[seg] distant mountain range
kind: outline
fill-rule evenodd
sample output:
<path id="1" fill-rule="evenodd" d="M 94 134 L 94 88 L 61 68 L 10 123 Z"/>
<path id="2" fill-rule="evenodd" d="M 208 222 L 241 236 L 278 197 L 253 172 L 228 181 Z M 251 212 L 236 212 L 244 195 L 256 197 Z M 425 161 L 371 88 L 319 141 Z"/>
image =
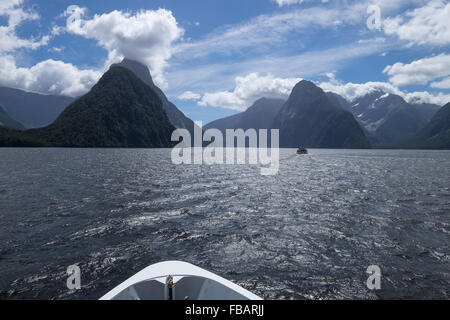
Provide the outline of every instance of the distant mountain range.
<path id="1" fill-rule="evenodd" d="M 250 128 L 261 129 L 280 129 L 280 147 L 297 147 L 301 145 L 309 147 L 338 148 L 369 148 L 370 144 L 363 131 L 351 113 L 344 110 L 331 102 L 323 91 L 311 82 L 303 80 L 296 85 L 287 101 L 279 99 L 270 99 L 264 98 L 257 101 L 244 112 L 225 118 L 214 121 L 206 125 L 203 129 L 217 128 L 223 132 L 227 129 L 236 129 L 241 128 L 245 130 Z"/>
<path id="2" fill-rule="evenodd" d="M 327 95 L 331 101 L 352 113 L 365 130 L 366 134 L 374 145 L 390 145 L 397 144 L 410 138 L 419 132 L 430 120 L 433 116 L 441 107 L 437 105 L 427 104 L 409 104 L 401 97 L 397 95 L 386 93 L 380 90 L 377 90 L 354 100 L 350 102 L 344 98 L 332 92 L 327 92 Z"/>
<path id="3" fill-rule="evenodd" d="M 0 88 L 0 111 L 0 146 L 108 147 L 169 147 L 174 144 L 170 141 L 171 134 L 175 128 L 186 128 L 193 134 L 195 124 L 176 107 L 154 83 L 147 67 L 136 61 L 125 59 L 121 63 L 112 65 L 90 92 L 76 100 L 67 97 L 42 95 L 9 88 Z M 351 101 L 335 93 L 325 92 L 310 81 L 302 80 L 293 89 L 288 100 L 264 98 L 258 100 L 244 112 L 212 122 L 204 126 L 203 130 L 217 128 L 225 134 L 225 129 L 280 129 L 280 147 L 357 148 L 367 148 L 371 146 L 418 148 L 450 148 L 448 141 L 450 126 L 448 105 L 442 108 L 431 104 L 409 104 L 402 97 L 380 91 L 375 91 Z M 23 130 L 25 126 L 35 129 Z"/>
<path id="4" fill-rule="evenodd" d="M 408 103 L 400 96 L 378 90 L 350 101 L 333 92 L 326 92 L 324 98 L 322 90 L 310 82 L 301 81 L 294 89 L 285 105 L 279 106 L 282 100 L 276 99 L 261 99 L 266 102 L 264 110 L 255 109 L 254 106 L 260 104 L 258 100 L 253 106 L 241 113 L 221 119 L 216 120 L 206 125 L 203 129 L 217 128 L 223 132 L 227 129 L 248 128 L 280 128 L 280 146 L 285 147 L 295 147 L 299 145 L 324 147 L 331 144 L 335 147 L 349 144 L 353 147 L 363 147 L 367 145 L 367 140 L 362 138 L 358 129 L 348 114 L 337 115 L 335 106 L 351 113 L 372 146 L 379 147 L 410 148 L 427 148 L 428 144 L 430 148 L 450 148 L 443 143 L 445 132 L 431 140 L 424 138 L 424 130 L 432 131 L 428 127 L 437 121 L 432 117 L 440 115 L 438 128 L 445 128 L 446 123 L 442 121 L 442 113 L 437 113 L 442 108 L 438 105 L 428 104 Z M 259 119 L 253 123 L 246 119 Z M 343 144 L 343 137 L 350 139 Z M 333 112 L 338 119 L 332 119 Z M 332 141 L 338 137 L 338 141 Z"/>
<path id="5" fill-rule="evenodd" d="M 65 147 L 129 147 L 133 148 L 152 147 L 169 147 L 173 145 L 170 140 L 174 127 L 169 121 L 161 100 L 158 95 L 132 72 L 124 67 L 113 66 L 102 77 L 96 85 L 85 95 L 78 99 L 66 108 L 56 121 L 47 127 L 27 130 L 23 132 L 10 130 L 3 133 L 8 136 L 4 145 L 11 144 L 11 140 L 18 139 L 22 145 L 29 143 L 33 147 L 37 142 L 44 146 Z M 0 146 L 3 141 L 0 137 Z"/>
<path id="6" fill-rule="evenodd" d="M 68 105 L 76 99 L 67 96 L 45 95 L 28 92 L 22 90 L 4 87 L 0 87 L 0 103 L 11 118 L 19 122 L 26 128 L 36 128 L 48 125 L 54 121 Z"/>

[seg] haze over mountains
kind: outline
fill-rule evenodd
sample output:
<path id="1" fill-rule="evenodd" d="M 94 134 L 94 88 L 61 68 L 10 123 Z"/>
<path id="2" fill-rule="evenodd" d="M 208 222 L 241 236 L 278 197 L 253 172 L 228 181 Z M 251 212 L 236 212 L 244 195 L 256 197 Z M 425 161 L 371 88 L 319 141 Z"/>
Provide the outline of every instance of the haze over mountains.
<path id="1" fill-rule="evenodd" d="M 235 129 L 240 128 L 246 130 L 251 128 L 260 129 L 268 129 L 272 128 L 273 120 L 285 102 L 285 100 L 281 99 L 261 98 L 254 102 L 255 103 L 245 111 L 241 113 L 217 120 L 209 123 L 202 128 L 205 130 L 212 128 L 219 129 L 224 135 L 226 129 Z"/>
<path id="2" fill-rule="evenodd" d="M 36 128 L 45 126 L 53 122 L 69 104 L 75 100 L 74 98 L 65 96 L 49 95 L 44 95 L 6 87 L 0 87 L 0 104 L 9 115 L 13 119 L 19 122 L 27 128 Z"/>
<path id="3" fill-rule="evenodd" d="M 186 128 L 193 134 L 195 124 L 176 107 L 154 83 L 147 66 L 125 58 L 121 63 L 112 65 L 90 92 L 76 100 L 67 97 L 42 95 L 9 88 L 0 88 L 0 102 L 5 101 L 9 108 L 0 109 L 0 146 L 119 147 L 169 147 L 174 144 L 169 139 L 174 128 Z M 377 90 L 350 102 L 338 94 L 324 91 L 310 81 L 302 80 L 293 89 L 287 101 L 280 99 L 262 98 L 258 100 L 244 112 L 208 123 L 203 129 L 217 128 L 225 134 L 225 129 L 280 129 L 280 147 L 355 148 L 368 148 L 374 146 L 437 148 L 450 148 L 448 136 L 448 105 L 437 113 L 439 106 L 427 104 L 409 104 L 402 97 Z M 44 127 L 23 131 L 13 130 L 40 126 Z"/>
<path id="4" fill-rule="evenodd" d="M 17 121 L 11 118 L 1 105 L 0 106 L 0 126 L 3 126 L 16 129 L 24 129 L 24 126 Z"/>

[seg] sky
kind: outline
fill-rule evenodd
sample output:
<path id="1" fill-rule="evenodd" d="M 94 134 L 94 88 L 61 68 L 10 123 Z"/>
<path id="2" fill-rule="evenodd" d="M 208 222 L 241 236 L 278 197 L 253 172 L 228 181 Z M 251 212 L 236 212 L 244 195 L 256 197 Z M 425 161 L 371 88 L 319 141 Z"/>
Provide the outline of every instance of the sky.
<path id="1" fill-rule="evenodd" d="M 190 118 L 204 123 L 243 111 L 260 97 L 287 98 L 294 85 L 302 79 L 311 80 L 327 91 L 333 91 L 351 100 L 377 89 L 401 95 L 409 102 L 433 103 L 443 105 L 450 101 L 450 4 L 448 0 L 237 0 L 123 0 L 0 0 L 0 85 L 46 94 L 61 94 L 76 97 L 84 94 L 93 86 L 112 63 L 119 62 L 125 57 L 139 61 L 148 66 L 155 82 L 178 107 Z"/>

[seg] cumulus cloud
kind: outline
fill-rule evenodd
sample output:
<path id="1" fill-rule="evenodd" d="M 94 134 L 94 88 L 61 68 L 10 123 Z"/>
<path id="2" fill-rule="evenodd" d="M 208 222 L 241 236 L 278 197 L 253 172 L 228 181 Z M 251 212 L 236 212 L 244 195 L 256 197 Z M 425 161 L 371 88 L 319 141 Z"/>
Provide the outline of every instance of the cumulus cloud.
<path id="1" fill-rule="evenodd" d="M 408 103 L 430 103 L 440 105 L 444 105 L 450 101 L 450 94 L 442 94 L 444 93 L 432 94 L 426 91 L 420 92 L 406 92 L 401 90 L 397 87 L 389 83 L 383 82 L 370 82 L 358 84 L 359 83 L 343 83 L 333 79 L 332 81 L 324 82 L 318 84 L 324 91 L 328 91 L 336 93 L 342 96 L 351 102 L 358 98 L 376 91 L 382 91 L 384 92 L 398 95 L 404 98 Z"/>
<path id="2" fill-rule="evenodd" d="M 15 53 L 20 49 L 28 49 L 33 50 L 48 44 L 50 37 L 48 34 L 39 38 L 33 38 L 25 39 L 18 36 L 16 32 L 17 28 L 25 21 L 31 21 L 39 19 L 39 15 L 35 12 L 24 8 L 23 4 L 23 0 L 0 0 L 0 16 L 7 17 L 7 24 L 0 26 L 0 85 L 12 87 L 30 91 L 48 94 L 61 94 L 73 96 L 81 95 L 91 88 L 101 75 L 101 72 L 90 70 L 81 70 L 71 64 L 53 60 L 52 59 L 40 62 L 30 67 L 21 67 L 17 65 L 16 60 L 17 55 Z M 52 36 L 57 35 L 52 32 Z M 51 49 L 57 51 L 58 48 Z"/>
<path id="3" fill-rule="evenodd" d="M 353 83 L 343 83 L 337 80 L 331 80 L 333 81 L 323 82 L 318 85 L 325 91 L 328 91 L 336 93 L 351 101 L 376 91 L 382 91 L 394 94 L 401 95 L 401 91 L 396 87 L 389 83 L 383 82 L 369 82 L 361 84 Z"/>
<path id="4" fill-rule="evenodd" d="M 450 44 L 450 4 L 448 1 L 434 0 L 428 3 L 424 6 L 407 12 L 404 14 L 385 19 L 384 23 L 384 32 L 389 35 L 396 35 L 399 39 L 408 41 L 410 44 L 429 45 L 446 45 Z"/>
<path id="5" fill-rule="evenodd" d="M 302 79 L 300 78 L 279 78 L 275 77 L 271 74 L 267 74 L 266 76 L 261 76 L 257 73 L 252 73 L 244 77 L 235 77 L 235 87 L 233 91 L 222 91 L 211 93 L 205 93 L 202 97 L 202 99 L 197 103 L 202 106 L 208 106 L 219 107 L 243 111 L 247 109 L 250 105 L 258 99 L 263 97 L 274 98 L 287 98 L 291 92 L 293 87 Z"/>
<path id="6" fill-rule="evenodd" d="M 60 94 L 72 96 L 79 96 L 89 90 L 98 80 L 101 76 L 102 72 L 93 70 L 81 70 L 69 63 L 65 63 L 60 61 L 50 60 L 43 61 L 29 68 L 17 67 L 14 58 L 10 55 L 0 56 L 0 85 L 5 86 L 23 89 L 29 91 L 52 94 Z"/>
<path id="7" fill-rule="evenodd" d="M 193 92 L 191 91 L 186 91 L 177 97 L 179 98 L 177 99 L 182 100 L 197 100 L 201 98 L 201 95 Z"/>
<path id="8" fill-rule="evenodd" d="M 408 64 L 398 63 L 386 67 L 382 72 L 390 76 L 389 81 L 397 86 L 416 85 L 425 85 L 433 80 L 442 78 L 450 75 L 450 55 L 445 54 L 441 54 L 436 56 L 420 59 Z"/>
<path id="9" fill-rule="evenodd" d="M 164 70 L 167 65 L 167 61 L 172 55 L 172 43 L 183 36 L 184 30 L 178 26 L 178 24 L 171 11 L 163 9 L 155 10 L 144 10 L 133 13 L 115 10 L 111 12 L 93 16 L 92 18 L 86 18 L 88 9 L 73 5 L 68 7 L 65 13 L 67 18 L 66 25 L 66 31 L 90 39 L 96 40 L 98 44 L 109 52 L 108 63 L 113 62 L 125 57 L 145 63 L 149 68 L 156 83 L 163 88 L 168 87 L 164 78 Z"/>
<path id="10" fill-rule="evenodd" d="M 450 77 L 444 79 L 443 80 L 434 82 L 429 85 L 434 88 L 445 89 L 450 89 Z"/>
<path id="11" fill-rule="evenodd" d="M 29 20 L 35 20 L 39 19 L 39 15 L 31 10 L 27 10 L 23 8 L 23 0 L 2 0 L 0 3 L 0 16 L 4 16 L 8 18 L 7 25 L 0 26 L 0 54 L 4 54 L 21 48 L 36 49 L 44 45 L 47 45 L 50 39 L 48 35 L 43 36 L 40 38 L 36 38 L 24 39 L 19 37 L 16 33 L 17 27 L 23 22 Z"/>

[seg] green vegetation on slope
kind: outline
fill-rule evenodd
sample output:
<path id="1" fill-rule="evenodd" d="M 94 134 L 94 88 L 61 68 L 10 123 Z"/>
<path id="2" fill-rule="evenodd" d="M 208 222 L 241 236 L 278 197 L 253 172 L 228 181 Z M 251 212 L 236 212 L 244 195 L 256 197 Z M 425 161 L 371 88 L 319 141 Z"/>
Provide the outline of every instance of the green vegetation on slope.
<path id="1" fill-rule="evenodd" d="M 46 141 L 49 146 L 64 147 L 124 147 L 147 148 L 169 147 L 173 144 L 169 141 L 174 128 L 170 123 L 165 112 L 162 108 L 162 103 L 159 97 L 144 83 L 130 71 L 122 67 L 112 67 L 87 94 L 78 99 L 66 108 L 62 114 L 49 126 L 37 129 L 27 130 L 26 133 L 41 140 Z"/>

